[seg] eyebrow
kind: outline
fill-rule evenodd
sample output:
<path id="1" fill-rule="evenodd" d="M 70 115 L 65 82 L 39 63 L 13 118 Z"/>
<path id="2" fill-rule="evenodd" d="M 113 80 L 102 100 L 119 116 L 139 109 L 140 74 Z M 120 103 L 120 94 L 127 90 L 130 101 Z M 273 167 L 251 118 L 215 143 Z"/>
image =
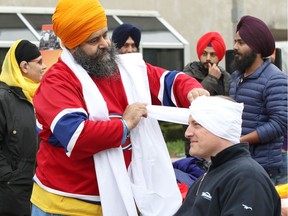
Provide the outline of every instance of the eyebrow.
<path id="1" fill-rule="evenodd" d="M 101 37 L 106 34 L 108 34 L 108 30 L 99 35 L 93 36 L 95 37 L 89 38 L 85 41 L 88 42 L 89 42 L 89 41 L 97 39 Z"/>
<path id="2" fill-rule="evenodd" d="M 38 58 L 30 60 L 29 62 L 36 62 L 37 63 L 42 61 L 42 56 L 40 59 L 38 56 Z"/>
<path id="3" fill-rule="evenodd" d="M 205 51 L 204 49 L 203 53 L 211 53 L 209 54 L 213 53 L 214 54 L 215 53 L 216 55 L 216 51 Z"/>
<path id="4" fill-rule="evenodd" d="M 243 42 L 243 39 L 239 38 L 238 39 L 234 39 L 234 42 Z"/>

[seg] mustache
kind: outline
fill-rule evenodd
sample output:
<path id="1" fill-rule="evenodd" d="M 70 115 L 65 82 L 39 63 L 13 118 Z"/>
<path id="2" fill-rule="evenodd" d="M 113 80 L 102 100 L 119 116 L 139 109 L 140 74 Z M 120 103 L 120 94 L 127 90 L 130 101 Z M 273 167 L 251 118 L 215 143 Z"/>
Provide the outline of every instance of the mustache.
<path id="1" fill-rule="evenodd" d="M 112 49 L 108 48 L 99 48 L 99 50 L 97 51 L 99 55 L 104 54 L 110 53 L 108 52 Z"/>
<path id="2" fill-rule="evenodd" d="M 209 63 L 210 64 L 212 65 L 211 61 L 207 61 L 202 64 L 208 67 Z"/>
<path id="3" fill-rule="evenodd" d="M 109 54 L 111 49 L 107 48 L 99 48 L 97 51 L 97 52 L 91 57 L 95 59 L 96 58 L 100 58 L 100 59 L 104 56 L 108 54 Z"/>
<path id="4" fill-rule="evenodd" d="M 233 55 L 240 55 L 242 54 L 237 51 L 235 51 L 234 50 Z"/>

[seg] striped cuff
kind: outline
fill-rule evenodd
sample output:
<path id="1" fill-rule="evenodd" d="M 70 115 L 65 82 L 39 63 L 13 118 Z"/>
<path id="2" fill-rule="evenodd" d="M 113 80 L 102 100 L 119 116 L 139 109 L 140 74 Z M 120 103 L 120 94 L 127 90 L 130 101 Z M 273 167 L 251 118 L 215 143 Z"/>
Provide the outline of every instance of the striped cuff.
<path id="1" fill-rule="evenodd" d="M 128 138 L 130 134 L 126 121 L 123 119 L 121 119 L 123 125 L 124 131 L 121 142 L 121 146 L 122 145 L 126 142 L 127 136 Z"/>

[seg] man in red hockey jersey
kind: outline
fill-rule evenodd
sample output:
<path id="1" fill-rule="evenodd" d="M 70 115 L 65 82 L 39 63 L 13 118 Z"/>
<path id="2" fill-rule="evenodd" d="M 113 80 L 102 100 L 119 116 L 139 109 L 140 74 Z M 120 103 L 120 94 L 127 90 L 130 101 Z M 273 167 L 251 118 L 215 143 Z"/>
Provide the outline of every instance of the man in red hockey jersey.
<path id="1" fill-rule="evenodd" d="M 166 157 L 165 149 L 159 149 L 159 139 L 162 135 L 158 125 L 148 121 L 146 106 L 148 104 L 171 106 L 188 107 L 193 99 L 200 95 L 210 95 L 196 80 L 180 72 L 167 70 L 147 64 L 143 60 L 140 53 L 116 56 L 116 52 L 108 36 L 107 20 L 105 12 L 98 0 L 86 0 L 80 1 L 60 0 L 53 15 L 53 28 L 55 33 L 61 40 L 63 47 L 63 51 L 57 63 L 52 66 L 46 73 L 34 97 L 34 102 L 37 118 L 42 127 L 40 134 L 41 142 L 37 157 L 37 168 L 34 178 L 35 182 L 31 199 L 32 205 L 32 215 L 43 215 L 49 213 L 65 215 L 134 215 L 138 211 L 149 214 L 153 211 L 174 213 L 179 207 L 181 200 L 181 196 L 176 184 L 174 173 L 170 175 L 173 171 L 170 159 Z M 157 180 L 162 178 L 155 169 L 164 165 L 168 169 L 163 171 L 163 176 L 168 176 L 161 182 Z M 134 168 L 140 164 L 135 162 L 140 158 L 144 158 L 143 166 Z M 140 147 L 148 147 L 150 142 L 154 145 L 147 150 L 139 150 Z M 142 175 L 149 178 L 144 185 Z M 133 160 L 133 168 L 131 161 L 132 156 L 141 155 Z M 163 186 L 163 191 L 155 192 Z M 160 163 L 158 159 L 164 155 Z M 125 72 L 132 69 L 133 73 Z M 153 204 L 157 207 L 148 208 Z"/>

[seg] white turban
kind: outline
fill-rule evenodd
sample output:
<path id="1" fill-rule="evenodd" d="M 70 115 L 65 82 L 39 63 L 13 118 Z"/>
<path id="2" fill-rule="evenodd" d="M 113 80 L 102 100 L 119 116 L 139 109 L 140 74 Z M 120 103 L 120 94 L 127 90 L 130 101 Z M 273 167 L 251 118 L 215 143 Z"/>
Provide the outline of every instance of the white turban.
<path id="1" fill-rule="evenodd" d="M 215 135 L 227 140 L 234 144 L 238 143 L 240 142 L 241 130 L 242 119 L 243 103 L 239 103 L 217 96 L 201 96 L 193 100 L 190 107 L 190 113 L 193 119 Z"/>

